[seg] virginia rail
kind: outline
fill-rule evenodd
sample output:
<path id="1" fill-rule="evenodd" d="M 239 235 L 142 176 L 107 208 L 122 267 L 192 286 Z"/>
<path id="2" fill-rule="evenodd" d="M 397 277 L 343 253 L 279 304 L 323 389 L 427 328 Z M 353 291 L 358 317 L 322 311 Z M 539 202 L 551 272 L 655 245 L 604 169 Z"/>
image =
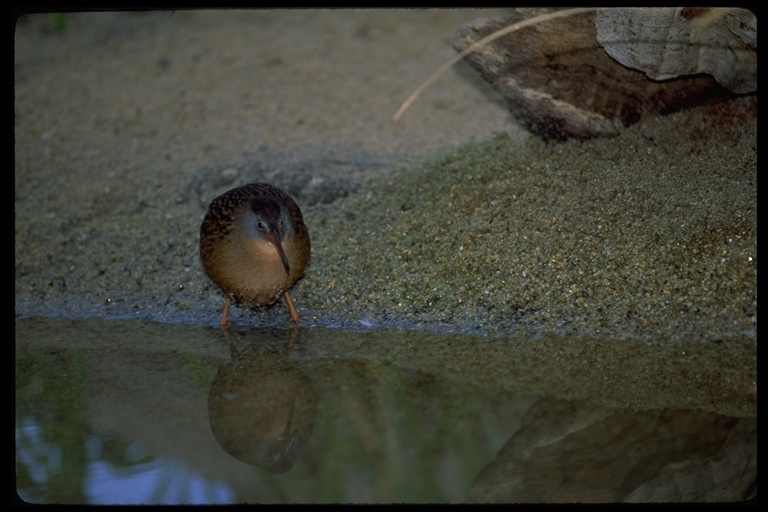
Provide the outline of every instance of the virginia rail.
<path id="1" fill-rule="evenodd" d="M 310 259 L 310 239 L 299 206 L 289 195 L 277 187 L 264 183 L 253 183 L 233 189 L 215 198 L 211 203 L 200 228 L 200 257 L 206 273 L 226 294 L 225 303 L 220 324 L 226 328 L 230 299 L 238 305 L 256 306 L 273 304 L 280 293 L 284 295 L 290 311 L 291 318 L 297 323 L 299 317 L 287 289 L 301 277 Z"/>

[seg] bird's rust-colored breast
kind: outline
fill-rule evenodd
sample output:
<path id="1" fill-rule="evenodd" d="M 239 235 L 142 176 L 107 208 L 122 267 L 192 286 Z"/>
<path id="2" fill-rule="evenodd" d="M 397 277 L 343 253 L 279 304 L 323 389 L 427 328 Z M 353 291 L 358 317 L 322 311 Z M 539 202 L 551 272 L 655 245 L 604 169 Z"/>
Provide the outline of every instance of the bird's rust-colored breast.
<path id="1" fill-rule="evenodd" d="M 219 196 L 212 201 L 201 226 L 200 237 L 200 256 L 205 271 L 216 284 L 237 303 L 252 305 L 272 304 L 275 297 L 287 289 L 301 277 L 310 259 L 311 246 L 308 232 L 300 208 L 289 195 L 272 185 L 257 183 L 236 188 Z M 258 202 L 266 198 L 273 198 L 287 211 L 291 226 L 281 242 L 289 264 L 290 273 L 286 272 L 276 247 L 265 240 L 247 236 L 245 227 L 246 217 L 255 201 L 258 208 Z"/>

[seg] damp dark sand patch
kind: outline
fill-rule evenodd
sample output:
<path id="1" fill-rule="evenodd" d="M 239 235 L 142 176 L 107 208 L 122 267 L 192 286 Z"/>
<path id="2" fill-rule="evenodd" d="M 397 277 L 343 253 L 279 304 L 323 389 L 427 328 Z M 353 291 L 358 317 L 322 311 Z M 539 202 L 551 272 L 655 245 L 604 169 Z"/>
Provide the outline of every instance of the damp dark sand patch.
<path id="1" fill-rule="evenodd" d="M 682 340 L 754 342 L 756 325 L 756 157 L 754 102 L 747 98 L 736 112 L 713 107 L 649 122 L 615 139 L 549 145 L 534 139 L 519 144 L 504 137 L 450 151 L 419 168 L 395 170 L 354 197 L 309 211 L 308 224 L 315 236 L 314 263 L 296 294 L 315 317 L 331 323 L 340 319 L 372 325 L 401 325 L 504 335 L 535 335 L 541 332 L 607 338 L 632 338 L 649 342 Z M 730 123 L 723 123 L 724 115 L 744 120 Z"/>

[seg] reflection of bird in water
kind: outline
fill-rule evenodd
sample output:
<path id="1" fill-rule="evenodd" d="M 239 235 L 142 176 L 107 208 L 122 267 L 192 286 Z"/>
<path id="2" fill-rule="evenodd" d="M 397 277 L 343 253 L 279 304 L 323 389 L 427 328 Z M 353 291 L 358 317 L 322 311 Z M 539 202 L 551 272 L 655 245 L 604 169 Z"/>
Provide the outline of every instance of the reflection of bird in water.
<path id="1" fill-rule="evenodd" d="M 278 188 L 264 183 L 254 183 L 233 189 L 215 198 L 211 203 L 202 223 L 200 231 L 200 257 L 206 273 L 226 294 L 224 310 L 221 319 L 221 326 L 226 326 L 231 298 L 235 303 L 253 306 L 273 304 L 279 294 L 284 294 L 292 319 L 297 322 L 299 317 L 287 289 L 302 276 L 310 258 L 310 238 L 299 207 L 289 195 Z"/>
<path id="2" fill-rule="evenodd" d="M 229 338 L 232 349 L 232 360 L 221 366 L 213 382 L 208 399 L 209 420 L 214 437 L 223 449 L 236 459 L 274 473 L 284 473 L 291 469 L 297 452 L 312 434 L 317 407 L 317 394 L 309 378 L 299 369 L 287 360 L 283 346 L 277 347 L 261 340 L 240 353 Z"/>

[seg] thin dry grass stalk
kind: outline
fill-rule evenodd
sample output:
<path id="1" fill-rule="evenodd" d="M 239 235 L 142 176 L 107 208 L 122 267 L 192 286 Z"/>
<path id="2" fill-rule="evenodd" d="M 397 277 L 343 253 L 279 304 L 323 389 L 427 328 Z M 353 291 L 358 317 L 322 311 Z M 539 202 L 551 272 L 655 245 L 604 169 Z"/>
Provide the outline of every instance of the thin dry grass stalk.
<path id="1" fill-rule="evenodd" d="M 555 19 L 596 11 L 598 8 L 572 8 L 548 13 L 540 15 L 515 23 L 493 33 L 467 47 L 467 48 L 446 62 L 438 69 L 409 96 L 393 116 L 393 121 L 397 121 L 425 89 L 427 88 L 446 71 L 457 62 L 461 60 L 467 55 L 479 49 L 483 46 L 497 39 L 520 29 L 540 23 Z"/>

